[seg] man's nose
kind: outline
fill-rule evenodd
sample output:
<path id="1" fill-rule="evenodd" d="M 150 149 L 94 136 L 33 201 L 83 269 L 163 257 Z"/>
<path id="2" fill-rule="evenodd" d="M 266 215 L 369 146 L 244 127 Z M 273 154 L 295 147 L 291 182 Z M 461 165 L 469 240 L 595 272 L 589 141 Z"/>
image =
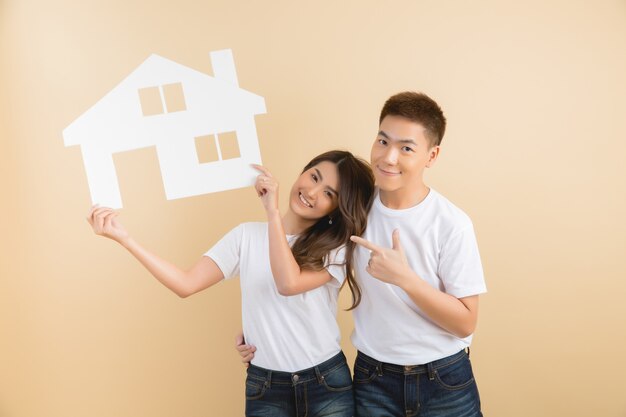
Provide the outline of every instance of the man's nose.
<path id="1" fill-rule="evenodd" d="M 391 146 L 386 149 L 383 160 L 388 164 L 393 165 L 397 163 L 398 151 L 393 147 Z"/>

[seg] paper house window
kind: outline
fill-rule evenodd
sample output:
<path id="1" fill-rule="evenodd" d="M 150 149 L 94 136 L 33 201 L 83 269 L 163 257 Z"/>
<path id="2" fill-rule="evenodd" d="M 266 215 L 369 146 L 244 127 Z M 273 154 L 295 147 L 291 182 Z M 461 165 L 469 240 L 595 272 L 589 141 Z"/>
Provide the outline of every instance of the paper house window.
<path id="1" fill-rule="evenodd" d="M 150 87 L 146 88 L 139 89 L 139 94 L 143 115 L 146 116 L 154 115 L 163 113 L 163 107 L 159 89 L 158 87 Z"/>
<path id="2" fill-rule="evenodd" d="M 236 132 L 226 132 L 218 134 L 195 137 L 195 144 L 199 163 L 207 163 L 230 159 L 238 158 L 241 156 L 238 142 Z"/>
<path id="3" fill-rule="evenodd" d="M 176 112 L 186 110 L 185 100 L 181 82 L 159 86 L 142 88 L 138 90 L 143 116 L 150 116 L 159 114 Z"/>

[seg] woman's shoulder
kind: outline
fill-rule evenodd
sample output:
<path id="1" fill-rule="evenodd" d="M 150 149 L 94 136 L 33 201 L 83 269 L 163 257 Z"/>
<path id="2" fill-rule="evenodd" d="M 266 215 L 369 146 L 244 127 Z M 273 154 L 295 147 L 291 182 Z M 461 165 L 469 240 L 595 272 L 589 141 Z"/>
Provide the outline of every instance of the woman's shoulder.
<path id="1" fill-rule="evenodd" d="M 238 225 L 235 229 L 239 230 L 243 233 L 249 235 L 256 235 L 263 234 L 263 235 L 267 234 L 267 222 L 245 222 Z"/>
<path id="2" fill-rule="evenodd" d="M 344 264 L 346 255 L 346 243 L 340 246 L 330 250 L 326 258 L 326 264 Z"/>

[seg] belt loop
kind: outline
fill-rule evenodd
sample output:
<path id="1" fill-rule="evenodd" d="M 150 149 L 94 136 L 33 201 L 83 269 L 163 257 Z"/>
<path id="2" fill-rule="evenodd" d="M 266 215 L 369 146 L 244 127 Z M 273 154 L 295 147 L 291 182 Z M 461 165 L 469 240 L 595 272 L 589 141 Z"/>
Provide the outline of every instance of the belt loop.
<path id="1" fill-rule="evenodd" d="M 377 366 L 376 367 L 376 371 L 378 376 L 383 376 L 383 369 L 382 362 L 378 362 Z"/>
<path id="2" fill-rule="evenodd" d="M 467 349 L 467 356 L 469 359 L 470 355 L 470 348 L 469 346 L 465 349 Z"/>
<path id="3" fill-rule="evenodd" d="M 317 366 L 313 369 L 315 369 L 315 373 L 317 378 L 318 383 L 321 384 L 322 384 L 324 380 L 324 377 L 321 373 L 318 366 Z"/>
<path id="4" fill-rule="evenodd" d="M 427 364 L 427 368 L 429 380 L 434 380 L 434 371 L 432 362 L 431 362 Z"/>
<path id="5" fill-rule="evenodd" d="M 268 370 L 266 378 L 266 388 L 271 388 L 272 372 L 271 370 Z"/>

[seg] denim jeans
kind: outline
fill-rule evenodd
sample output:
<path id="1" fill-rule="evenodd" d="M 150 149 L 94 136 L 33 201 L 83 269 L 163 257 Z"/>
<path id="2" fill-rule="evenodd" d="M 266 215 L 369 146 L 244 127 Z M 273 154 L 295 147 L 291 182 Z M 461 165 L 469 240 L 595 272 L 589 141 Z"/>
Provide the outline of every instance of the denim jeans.
<path id="1" fill-rule="evenodd" d="M 463 350 L 453 355 L 424 365 L 403 366 L 380 362 L 358 351 L 354 369 L 354 388 L 356 417 L 391 417 L 408 416 L 431 417 L 482 417 L 479 395 L 469 359 L 469 355 Z"/>
<path id="2" fill-rule="evenodd" d="M 351 376 L 344 354 L 341 352 L 330 359 L 314 367 L 293 373 L 274 371 L 250 365 L 247 372 L 246 387 L 246 416 L 281 417 L 350 417 L 354 416 L 354 401 Z"/>

